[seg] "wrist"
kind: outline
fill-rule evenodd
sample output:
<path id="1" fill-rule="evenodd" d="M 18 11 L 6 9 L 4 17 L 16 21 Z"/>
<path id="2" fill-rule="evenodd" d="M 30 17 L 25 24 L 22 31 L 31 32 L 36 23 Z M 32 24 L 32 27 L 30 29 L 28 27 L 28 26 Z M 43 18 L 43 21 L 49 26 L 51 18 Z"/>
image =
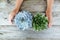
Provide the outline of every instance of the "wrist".
<path id="1" fill-rule="evenodd" d="M 13 11 L 13 12 L 18 13 L 19 9 L 15 8 Z"/>

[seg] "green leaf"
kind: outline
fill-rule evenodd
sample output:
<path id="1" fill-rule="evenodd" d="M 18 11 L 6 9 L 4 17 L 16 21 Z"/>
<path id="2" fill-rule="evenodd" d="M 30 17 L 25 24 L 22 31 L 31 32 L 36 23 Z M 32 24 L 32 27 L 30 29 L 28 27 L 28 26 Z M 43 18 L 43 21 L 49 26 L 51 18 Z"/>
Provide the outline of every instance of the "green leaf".
<path id="1" fill-rule="evenodd" d="M 41 14 L 42 13 L 37 13 L 33 18 L 33 28 L 34 30 L 39 31 L 43 30 L 47 28 L 46 25 L 48 25 L 48 21 L 47 17 Z"/>

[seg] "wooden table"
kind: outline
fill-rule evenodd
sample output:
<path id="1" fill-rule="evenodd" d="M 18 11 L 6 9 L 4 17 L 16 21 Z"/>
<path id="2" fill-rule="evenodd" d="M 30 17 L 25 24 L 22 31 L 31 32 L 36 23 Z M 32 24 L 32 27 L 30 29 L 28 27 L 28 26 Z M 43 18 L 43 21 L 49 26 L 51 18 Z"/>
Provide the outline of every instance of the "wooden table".
<path id="1" fill-rule="evenodd" d="M 52 26 L 52 28 L 48 28 L 47 30 L 44 30 L 40 32 L 36 32 L 31 30 L 26 30 L 26 31 L 20 31 L 19 28 L 17 28 L 14 24 L 12 25 L 8 21 L 8 16 L 9 16 L 9 14 L 12 10 L 14 8 L 14 4 L 12 2 L 9 5 L 7 2 L 5 8 L 2 8 L 0 7 L 0 40 L 51 40 L 51 37 L 53 40 L 55 40 L 55 38 L 60 38 L 60 31 L 59 31 L 60 30 L 60 26 L 58 26 L 58 25 L 60 25 L 59 21 L 60 22 L 60 0 L 55 0 L 55 2 L 54 2 L 54 6 L 53 6 L 53 13 L 52 14 L 53 14 L 53 24 L 54 26 Z M 24 9 L 24 10 L 27 10 L 33 13 L 35 16 L 36 12 L 40 12 L 44 14 L 46 8 L 46 1 L 43 0 L 25 0 L 21 8 L 23 10 Z M 11 4 L 12 3 L 12 5 Z M 12 0 L 11 0 L 12 1 Z M 57 25 L 57 26 L 56 26 Z M 35 39 L 34 39 L 35 38 Z M 38 38 L 38 39 L 37 39 Z"/>

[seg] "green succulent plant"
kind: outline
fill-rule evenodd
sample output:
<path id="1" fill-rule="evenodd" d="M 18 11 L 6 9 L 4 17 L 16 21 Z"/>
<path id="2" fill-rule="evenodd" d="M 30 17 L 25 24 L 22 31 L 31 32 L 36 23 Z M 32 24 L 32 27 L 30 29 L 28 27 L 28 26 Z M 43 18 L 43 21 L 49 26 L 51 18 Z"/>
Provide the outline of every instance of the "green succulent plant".
<path id="1" fill-rule="evenodd" d="M 40 31 L 46 29 L 48 24 L 48 20 L 46 16 L 41 14 L 42 13 L 38 13 L 34 16 L 33 17 L 33 22 L 32 26 L 33 24 L 33 29 L 37 31 Z"/>

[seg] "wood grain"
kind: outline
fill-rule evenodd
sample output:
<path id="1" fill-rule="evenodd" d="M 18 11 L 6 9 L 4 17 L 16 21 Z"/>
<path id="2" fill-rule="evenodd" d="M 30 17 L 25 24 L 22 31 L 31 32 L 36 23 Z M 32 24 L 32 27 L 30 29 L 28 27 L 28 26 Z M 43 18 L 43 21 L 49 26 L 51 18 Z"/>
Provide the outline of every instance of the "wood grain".
<path id="1" fill-rule="evenodd" d="M 3 9 L 0 5 L 0 40 L 60 40 L 60 30 L 59 32 L 60 28 L 60 25 L 59 27 L 60 23 L 59 24 L 60 20 L 60 0 L 55 0 L 53 7 L 53 10 L 52 15 L 53 13 L 52 17 L 53 15 L 53 23 L 54 27 L 53 25 L 52 27 L 42 31 L 38 32 L 31 30 L 30 29 L 25 31 L 20 31 L 18 27 L 15 27 L 17 26 L 13 24 L 12 26 L 8 21 L 8 18 L 9 14 L 14 8 L 15 4 L 15 0 L 10 0 L 12 1 L 8 4 L 5 0 L 6 5 Z M 27 10 L 31 12 L 31 13 L 35 15 L 37 11 L 38 12 L 41 12 L 42 14 L 46 14 L 44 13 L 46 9 L 46 1 L 42 0 L 25 0 L 23 4 L 22 5 L 21 10 Z M 59 39 L 56 39 L 57 38 Z"/>

